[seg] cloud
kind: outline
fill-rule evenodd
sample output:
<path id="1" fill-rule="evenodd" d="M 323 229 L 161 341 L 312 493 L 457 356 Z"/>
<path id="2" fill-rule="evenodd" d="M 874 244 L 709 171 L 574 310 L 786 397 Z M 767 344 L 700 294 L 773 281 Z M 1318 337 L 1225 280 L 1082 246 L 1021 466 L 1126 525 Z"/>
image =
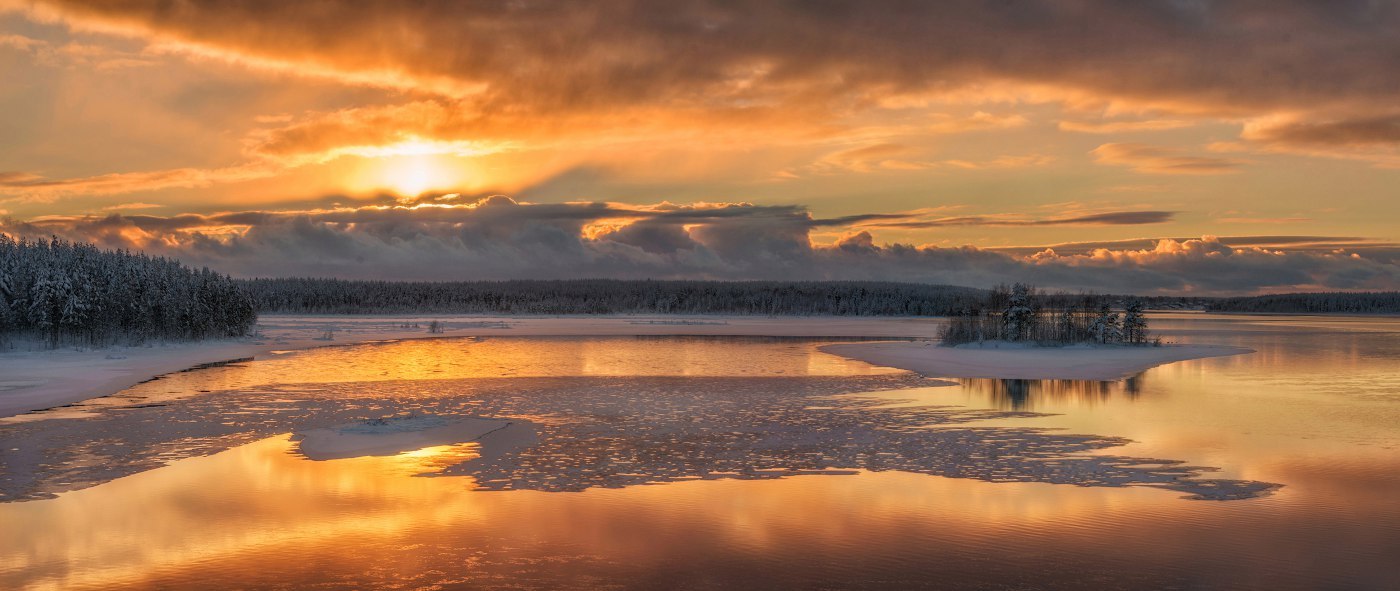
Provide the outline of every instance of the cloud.
<path id="1" fill-rule="evenodd" d="M 450 3 L 331 0 L 307 4 L 236 0 L 144 1 L 0 0 L 36 20 L 66 25 L 78 32 L 116 33 L 147 42 L 142 52 L 97 57 L 90 45 L 64 44 L 72 59 L 147 59 L 172 55 L 221 60 L 251 69 L 394 89 L 393 105 L 285 109 L 254 122 L 261 127 L 246 138 L 246 162 L 233 168 L 255 168 L 263 174 L 347 155 L 377 156 L 413 150 L 477 156 L 567 146 L 577 160 L 560 166 L 595 164 L 596 147 L 644 139 L 652 149 L 705 143 L 710 146 L 841 145 L 806 169 L 787 160 L 762 170 L 779 177 L 892 170 L 982 170 L 1044 165 L 1052 158 L 1040 153 L 988 157 L 855 153 L 878 146 L 909 146 L 911 136 L 1020 128 L 1032 124 L 1018 107 L 1057 101 L 1068 112 L 1059 130 L 1102 134 L 1166 130 L 1197 124 L 1201 117 L 1254 122 L 1294 117 L 1291 127 L 1257 128 L 1259 149 L 1363 159 L 1400 166 L 1395 153 L 1373 154 L 1395 144 L 1393 98 L 1400 76 L 1387 57 L 1400 53 L 1400 9 L 1390 3 L 1349 2 L 1322 7 L 1303 0 L 1256 3 L 1075 1 L 1028 0 L 992 5 L 974 1 L 924 2 L 720 3 L 684 0 L 657 5 L 626 0 Z M 247 177 L 174 167 L 117 179 L 96 176 L 24 187 L 25 195 L 44 199 L 87 191 L 106 194 L 163 187 L 198 187 Z M 1100 161 L 1154 174 L 1216 174 L 1236 170 L 1242 162 L 1131 144 L 1107 144 L 1094 152 Z M 0 45 L 22 51 L 59 51 L 59 44 L 7 34 Z M 933 113 L 954 103 L 962 113 Z"/>
<path id="2" fill-rule="evenodd" d="M 64 22 L 80 30 L 131 35 L 152 43 L 146 51 L 222 59 L 245 66 L 397 88 L 427 99 L 389 107 L 334 113 L 268 133 L 252 150 L 266 155 L 327 155 L 339 148 L 394 145 L 414 137 L 447 142 L 523 141 L 529 134 L 586 136 L 590 128 L 633 133 L 702 126 L 747 130 L 768 126 L 840 127 L 862 112 L 923 107 L 941 98 L 953 101 L 1063 102 L 1075 110 L 1099 107 L 1102 113 L 1157 111 L 1235 119 L 1302 113 L 1298 129 L 1278 130 L 1281 141 L 1394 143 L 1394 114 L 1349 120 L 1358 111 L 1390 108 L 1400 76 L 1387 58 L 1400 51 L 1400 9 L 1389 3 L 1352 2 L 1324 7 L 1301 0 L 1260 3 L 1141 3 L 1029 0 L 994 6 L 979 2 L 855 2 L 726 4 L 689 0 L 653 5 L 617 0 L 589 3 L 408 3 L 338 0 L 307 4 L 245 0 L 169 3 L 46 0 L 15 5 L 35 19 Z M 929 122 L 911 127 L 931 134 L 1024 126 L 1025 115 L 978 111 L 969 116 L 934 114 Z M 1194 124 L 1185 118 L 1059 122 L 1060 129 L 1088 134 L 1172 129 Z M 1180 172 L 1222 169 L 1211 162 L 1180 161 L 1143 170 Z M 0 43 L 27 50 L 41 41 L 7 35 Z"/>
<path id="3" fill-rule="evenodd" d="M 943 169 L 973 170 L 1019 168 L 1043 166 L 1055 161 L 1053 157 L 1037 154 L 1015 156 L 1005 155 L 989 160 L 974 161 L 958 159 L 936 159 L 918 158 L 919 150 L 911 146 L 887 142 L 840 150 L 823 156 L 811 164 L 804 167 L 780 171 L 777 176 L 781 179 L 799 178 L 807 174 L 823 175 L 844 172 L 866 173 L 877 171 L 901 171 Z"/>
<path id="4" fill-rule="evenodd" d="M 61 196 L 78 194 L 97 195 L 117 194 L 173 188 L 185 188 L 204 187 L 215 183 L 244 181 L 271 176 L 276 170 L 260 164 L 246 164 L 237 166 L 213 169 L 185 168 L 151 171 L 105 174 L 96 176 L 61 179 L 48 179 L 41 176 L 27 173 L 14 173 L 0 174 L 0 195 L 12 195 L 21 200 L 48 201 Z"/>
<path id="5" fill-rule="evenodd" d="M 1266 235 L 1247 236 L 1222 236 L 1215 239 L 1221 242 L 1239 248 L 1259 248 L 1269 250 L 1285 250 L 1291 252 L 1328 253 L 1339 251 L 1366 253 L 1394 248 L 1400 245 L 1391 242 L 1377 241 L 1364 237 L 1346 236 Z M 1049 249 L 1063 255 L 1083 255 L 1099 249 L 1116 250 L 1141 250 L 1154 248 L 1160 240 L 1169 239 L 1178 242 L 1184 242 L 1194 239 L 1189 237 L 1172 237 L 1063 243 L 1039 246 L 1022 246 L 996 247 L 991 250 L 1017 255 L 1028 255 Z"/>
<path id="6" fill-rule="evenodd" d="M 252 66 L 312 72 L 345 79 L 549 109 L 668 103 L 736 106 L 816 101 L 838 106 L 901 95 L 956 92 L 1005 81 L 1066 96 L 1087 93 L 1121 101 L 1219 113 L 1323 107 L 1360 102 L 1389 104 L 1396 84 L 1390 57 L 1396 53 L 1400 10 L 1390 3 L 1362 2 L 1321 5 L 1301 0 L 1260 3 L 1142 3 L 1031 0 L 994 5 L 971 1 L 916 3 L 841 0 L 819 3 L 719 3 L 685 0 L 657 5 L 621 0 L 590 3 L 540 2 L 413 3 L 337 0 L 309 4 L 229 0 L 170 3 L 136 1 L 94 3 L 75 0 L 49 0 L 26 8 L 36 18 L 62 20 L 80 28 L 144 36 L 173 51 L 216 57 Z"/>
<path id="7" fill-rule="evenodd" d="M 927 131 L 941 134 L 962 133 L 974 131 L 1018 128 L 1026 125 L 1030 122 L 1025 116 L 1017 114 L 1001 115 L 978 111 L 969 116 L 960 117 L 944 114 L 934 115 L 935 122 L 927 127 Z"/>
<path id="8" fill-rule="evenodd" d="M 1261 117 L 1247 122 L 1241 134 L 1242 141 L 1221 145 L 1221 149 L 1231 148 L 1238 151 L 1255 151 L 1365 161 L 1383 168 L 1400 168 L 1400 115 L 1392 112 L 1383 114 L 1363 113 L 1340 113 L 1341 118 L 1332 118 L 1335 114 L 1296 114 Z"/>
<path id="9" fill-rule="evenodd" d="M 1101 145 L 1090 152 L 1100 164 L 1126 166 L 1137 172 L 1153 174 L 1202 175 L 1234 173 L 1243 165 L 1243 161 L 1227 158 L 1187 155 L 1178 150 L 1137 143 L 1108 143 Z"/>
<path id="10" fill-rule="evenodd" d="M 1066 217 L 1039 219 L 1026 219 L 1015 216 L 962 216 L 923 220 L 869 221 L 861 220 L 861 225 L 904 228 L 930 228 L 956 226 L 1049 226 L 1138 225 L 1164 223 L 1172 220 L 1176 212 L 1164 211 L 1115 211 Z"/>
<path id="11" fill-rule="evenodd" d="M 59 44 L 55 44 L 45 40 L 14 34 L 0 34 L 0 47 L 31 54 L 37 64 L 54 67 L 87 67 L 99 70 L 112 70 L 153 65 L 155 62 L 143 54 L 122 51 L 103 46 L 70 42 Z"/>
<path id="12" fill-rule="evenodd" d="M 163 205 L 157 204 L 138 202 L 132 202 L 113 205 L 101 208 L 105 211 L 120 211 L 129 210 L 150 209 L 164 207 Z"/>
<path id="13" fill-rule="evenodd" d="M 879 143 L 835 152 L 822 157 L 806 169 L 817 174 L 825 174 L 838 171 L 867 172 L 878 169 L 893 170 L 905 170 L 931 167 L 929 163 L 917 162 L 907 159 L 917 151 L 910 146 L 892 143 Z"/>
<path id="14" fill-rule="evenodd" d="M 1156 119 L 1152 120 L 1128 121 L 1101 121 L 1097 122 L 1064 120 L 1058 122 L 1057 128 L 1062 131 L 1093 134 L 1110 134 L 1172 130 L 1197 125 L 1193 121 L 1177 119 Z"/>
<path id="15" fill-rule="evenodd" d="M 1216 222 L 1221 223 L 1248 224 L 1283 224 L 1304 223 L 1312 221 L 1312 218 L 1302 217 L 1222 217 L 1215 220 Z"/>
<path id="16" fill-rule="evenodd" d="M 1295 120 L 1263 122 L 1247 127 L 1244 137 L 1249 140 L 1300 145 L 1333 146 L 1354 146 L 1391 145 L 1400 143 L 1400 113 L 1330 121 L 1317 121 Z"/>
<path id="17" fill-rule="evenodd" d="M 1050 288 L 1152 293 L 1249 293 L 1265 290 L 1334 289 L 1395 289 L 1400 286 L 1400 269 L 1392 252 L 1381 259 L 1346 246 L 1367 243 L 1318 237 L 1312 243 L 1330 240 L 1342 245 L 1335 250 L 1278 248 L 1244 245 L 1251 239 L 1169 239 L 1017 253 L 965 246 L 954 248 L 876 242 L 871 230 L 929 215 L 919 212 L 865 214 L 822 220 L 798 206 L 765 206 L 742 203 L 660 203 L 641 205 L 590 202 L 547 204 L 521 203 L 501 195 L 476 198 L 424 199 L 418 203 L 288 211 L 246 211 L 215 214 L 79 216 L 0 221 L 0 232 L 26 236 L 57 235 L 166 256 L 244 276 L 305 275 L 392 279 L 625 278 L 806 279 L 892 280 L 985 286 L 1019 279 Z M 1107 212 L 1062 218 L 968 220 L 964 223 L 1059 224 L 1149 223 L 1170 218 L 1169 212 Z M 810 232 L 816 228 L 846 228 L 845 235 L 831 244 L 812 243 Z"/>

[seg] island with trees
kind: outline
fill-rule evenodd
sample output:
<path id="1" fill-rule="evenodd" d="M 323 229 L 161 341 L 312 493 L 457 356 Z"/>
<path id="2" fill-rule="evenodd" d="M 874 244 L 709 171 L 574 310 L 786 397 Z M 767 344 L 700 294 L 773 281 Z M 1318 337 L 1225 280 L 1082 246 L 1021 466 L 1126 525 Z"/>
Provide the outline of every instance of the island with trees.
<path id="1" fill-rule="evenodd" d="M 1085 343 L 1105 345 L 1161 345 L 1161 341 L 1150 337 L 1144 305 L 1140 299 L 1130 298 L 1123 303 L 1121 313 L 1114 308 L 1111 297 L 1087 295 L 1076 298 L 1060 294 L 1050 298 L 1028 285 L 1019 283 L 1009 286 L 999 286 L 990 291 L 984 302 L 952 316 L 940 332 L 941 343 L 949 346 L 994 341 L 1043 345 L 1063 345 Z"/>

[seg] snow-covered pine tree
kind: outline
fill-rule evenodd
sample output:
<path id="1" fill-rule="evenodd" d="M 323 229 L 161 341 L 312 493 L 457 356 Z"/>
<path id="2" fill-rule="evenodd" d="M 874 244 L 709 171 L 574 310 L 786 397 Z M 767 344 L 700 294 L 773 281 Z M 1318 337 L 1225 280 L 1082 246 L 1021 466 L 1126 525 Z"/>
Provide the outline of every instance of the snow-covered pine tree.
<path id="1" fill-rule="evenodd" d="M 174 261 L 121 251 L 103 251 L 94 246 L 55 239 L 29 241 L 0 234 L 0 337 L 41 339 L 51 347 L 65 343 L 104 344 L 119 341 L 137 342 L 152 339 L 193 339 L 244 335 L 256 320 L 251 299 L 241 286 L 229 278 L 209 271 L 194 271 Z"/>
<path id="2" fill-rule="evenodd" d="M 1144 315 L 1142 302 L 1134 298 L 1126 304 L 1122 322 L 1122 341 L 1131 344 L 1142 344 L 1148 342 L 1148 333 L 1147 322 Z"/>
<path id="3" fill-rule="evenodd" d="M 1024 284 L 1018 283 L 1012 286 L 1008 302 L 1002 317 L 1003 322 L 1002 339 L 1009 341 L 1020 341 L 1027 340 L 1034 332 L 1036 321 L 1036 312 L 1032 306 L 1032 291 L 1030 287 Z"/>
<path id="4" fill-rule="evenodd" d="M 1118 314 L 1112 310 L 1108 303 L 1103 303 L 1100 312 L 1091 325 L 1091 332 L 1096 343 L 1106 344 L 1121 342 L 1122 336 L 1119 318 Z"/>

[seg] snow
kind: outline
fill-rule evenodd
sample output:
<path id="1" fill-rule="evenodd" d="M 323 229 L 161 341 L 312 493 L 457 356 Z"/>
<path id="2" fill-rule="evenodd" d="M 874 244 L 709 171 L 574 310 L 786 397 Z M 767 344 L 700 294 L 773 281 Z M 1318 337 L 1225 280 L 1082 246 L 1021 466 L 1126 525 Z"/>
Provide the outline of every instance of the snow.
<path id="1" fill-rule="evenodd" d="M 659 335 L 770 336 L 856 338 L 871 337 L 930 338 L 937 334 L 938 320 L 929 318 L 692 316 L 569 316 L 565 317 L 405 316 L 362 315 L 354 316 L 263 315 L 255 329 L 256 338 L 164 344 L 149 346 L 0 352 L 0 418 L 113 394 L 153 377 L 207 364 L 261 357 L 309 348 L 389 340 L 475 336 L 606 336 Z M 427 324 L 435 320 L 445 324 L 443 334 L 429 334 Z"/>
<path id="2" fill-rule="evenodd" d="M 1088 346 L 1044 347 L 1021 343 L 993 342 L 944 347 L 934 342 L 886 342 L 835 344 L 822 347 L 822 351 L 877 365 L 903 369 L 934 377 L 1020 379 L 1116 380 L 1132 376 L 1157 366 L 1187 360 L 1252 353 L 1252 349 L 1218 345 L 1106 346 Z"/>
<path id="3" fill-rule="evenodd" d="M 251 359 L 303 349 L 387 340 L 476 336 L 578 336 L 681 335 L 934 339 L 941 321 L 933 318 L 876 317 L 629 316 L 379 316 L 317 316 L 265 315 L 258 321 L 255 338 L 100 349 L 65 349 L 0 353 L 0 418 L 113 394 L 150 378 L 206 364 Z M 1109 380 L 1122 378 L 1162 364 L 1191 359 L 1247 353 L 1247 349 L 1207 345 L 1171 345 L 1160 347 L 1073 347 L 1014 350 L 1003 348 L 948 348 L 926 341 L 841 344 L 824 347 L 824 351 L 862 361 L 942 377 Z M 430 335 L 427 324 L 434 320 L 444 323 L 444 333 Z"/>

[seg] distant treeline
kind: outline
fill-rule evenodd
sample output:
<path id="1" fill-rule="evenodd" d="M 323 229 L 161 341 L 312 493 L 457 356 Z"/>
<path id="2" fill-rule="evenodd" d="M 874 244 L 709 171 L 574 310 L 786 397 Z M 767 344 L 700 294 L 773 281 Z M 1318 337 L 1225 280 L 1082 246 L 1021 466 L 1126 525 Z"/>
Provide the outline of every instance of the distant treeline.
<path id="1" fill-rule="evenodd" d="M 97 345 L 155 340 L 186 340 L 246 335 L 257 319 L 250 300 L 234 280 L 206 269 L 194 270 L 173 260 L 119 251 L 101 250 L 92 245 L 58 240 L 17 240 L 0 233 L 0 344 L 19 339 L 33 339 L 54 347 L 65 344 Z"/>
<path id="2" fill-rule="evenodd" d="M 1302 313 L 1400 314 L 1400 292 L 1332 292 L 1270 295 L 1213 299 L 1205 302 L 1206 310 L 1214 312 Z"/>
<path id="3" fill-rule="evenodd" d="M 490 282 L 400 282 L 297 278 L 240 280 L 258 312 L 336 314 L 377 313 L 545 314 L 725 314 L 748 315 L 929 316 L 951 315 L 982 304 L 986 290 L 939 285 L 873 282 L 658 281 L 644 280 L 526 280 Z"/>

